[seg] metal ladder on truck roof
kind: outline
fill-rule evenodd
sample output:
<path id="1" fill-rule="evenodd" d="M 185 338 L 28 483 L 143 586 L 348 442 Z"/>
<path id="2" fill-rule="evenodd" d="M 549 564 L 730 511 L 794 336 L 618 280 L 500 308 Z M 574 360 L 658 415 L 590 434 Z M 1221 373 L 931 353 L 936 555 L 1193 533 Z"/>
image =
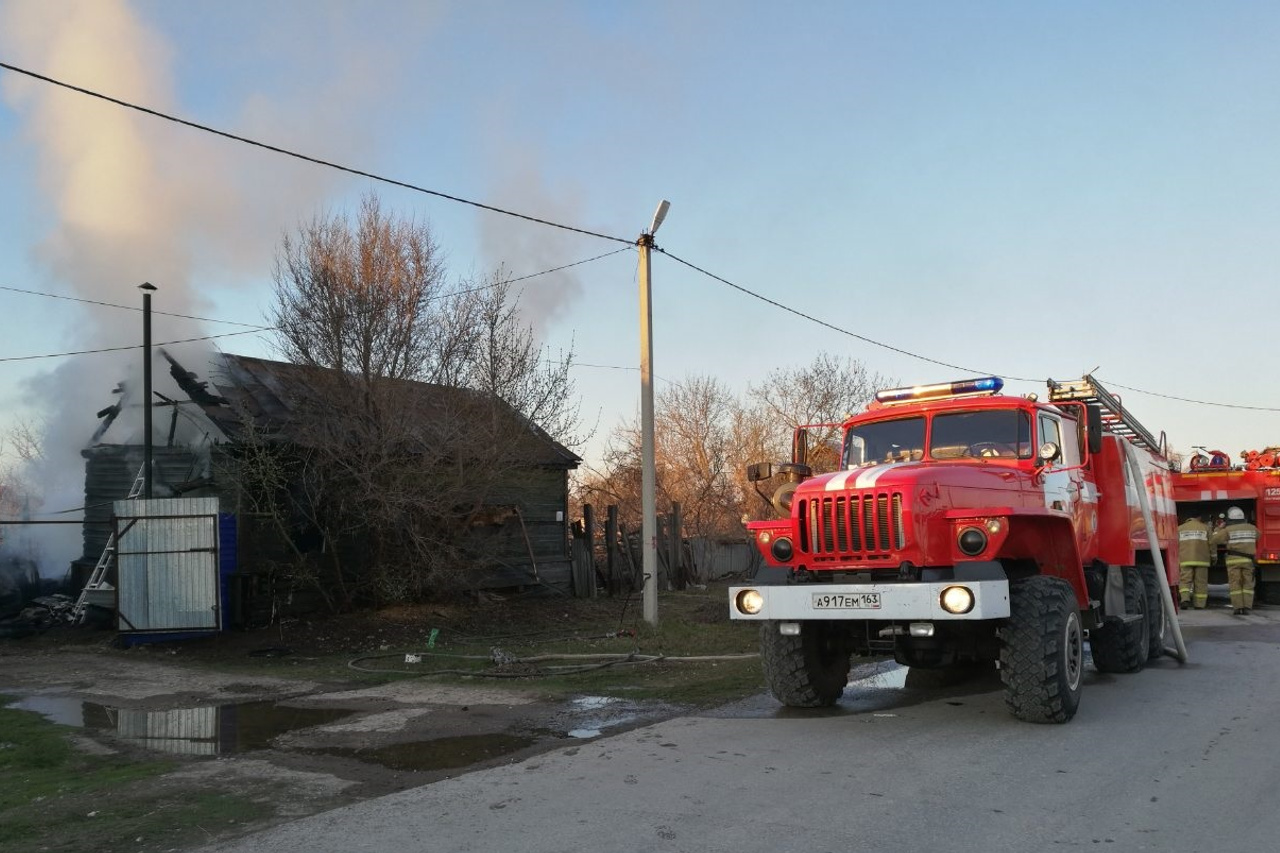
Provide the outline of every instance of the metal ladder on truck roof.
<path id="1" fill-rule="evenodd" d="M 116 554 L 117 536 L 113 530 L 109 537 L 107 544 L 87 582 L 70 613 L 70 620 L 74 625 L 82 622 L 87 610 L 90 593 L 105 587 L 105 576 Z M 127 496 L 127 500 L 135 500 L 144 491 L 146 467 L 145 462 L 138 472 Z"/>
<path id="2" fill-rule="evenodd" d="M 1164 457 L 1167 452 L 1164 432 L 1158 439 L 1124 408 L 1119 397 L 1106 390 L 1099 381 L 1090 374 L 1086 374 L 1082 379 L 1063 382 L 1048 380 L 1050 402 L 1073 401 L 1097 406 L 1105 429 L 1158 456 Z"/>

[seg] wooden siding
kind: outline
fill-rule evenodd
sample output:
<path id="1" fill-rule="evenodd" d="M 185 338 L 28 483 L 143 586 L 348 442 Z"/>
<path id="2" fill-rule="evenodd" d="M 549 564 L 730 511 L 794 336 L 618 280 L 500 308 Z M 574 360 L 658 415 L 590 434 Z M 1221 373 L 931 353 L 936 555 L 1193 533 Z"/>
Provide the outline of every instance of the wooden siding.
<path id="1" fill-rule="evenodd" d="M 127 497 L 143 465 L 145 452 L 142 446 L 122 445 L 99 445 L 81 452 L 86 461 L 83 543 L 83 552 L 79 562 L 95 565 L 106 546 L 111 531 L 112 503 Z M 185 487 L 195 482 L 204 482 L 208 468 L 207 460 L 186 448 L 157 447 L 152 449 L 154 477 L 152 485 L 153 497 L 162 498 L 179 496 L 190 497 L 218 496 L 208 484 L 193 489 Z"/>
<path id="2" fill-rule="evenodd" d="M 566 594 L 572 592 L 571 557 L 568 529 L 568 471 L 563 468 L 540 467 L 521 471 L 507 481 L 502 488 L 489 497 L 488 505 L 503 516 L 500 524 L 477 527 L 477 535 L 491 537 L 484 550 L 489 558 L 475 573 L 475 583 L 482 589 L 528 586 L 545 586 Z M 519 515 L 499 513 L 510 506 L 518 510 Z"/>
<path id="3" fill-rule="evenodd" d="M 474 589 L 502 589 L 518 587 L 567 595 L 573 593 L 572 564 L 568 527 L 568 471 L 565 467 L 537 466 L 515 473 L 488 501 L 494 523 L 481 522 L 474 528 L 487 559 L 470 574 L 467 585 Z M 100 445 L 82 452 L 86 462 L 84 543 L 83 556 L 77 561 L 80 583 L 100 557 L 110 535 L 111 503 L 127 496 L 143 462 L 142 446 Z M 183 496 L 219 495 L 227 512 L 238 509 L 234 484 L 229 482 L 224 455 L 212 466 L 187 448 L 153 448 L 156 477 L 152 490 L 156 497 L 174 496 L 173 486 L 202 482 L 200 487 L 182 491 Z M 256 519 L 244 518 L 240 573 L 252 573 L 273 562 L 287 562 L 292 554 L 280 543 L 271 541 L 276 531 Z M 203 482 L 208 470 L 216 470 L 225 482 Z M 246 586 L 250 598 L 255 587 Z"/>

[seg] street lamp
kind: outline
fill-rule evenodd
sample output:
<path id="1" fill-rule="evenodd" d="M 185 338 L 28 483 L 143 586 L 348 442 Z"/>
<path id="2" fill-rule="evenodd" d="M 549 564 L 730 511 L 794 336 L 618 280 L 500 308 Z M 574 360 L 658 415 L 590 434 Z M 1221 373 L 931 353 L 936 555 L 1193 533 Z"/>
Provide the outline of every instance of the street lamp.
<path id="1" fill-rule="evenodd" d="M 657 626 L 657 527 L 655 501 L 656 483 L 656 471 L 654 447 L 654 409 L 652 367 L 651 254 L 654 244 L 653 237 L 667 214 L 670 204 L 665 198 L 658 204 L 649 229 L 641 234 L 637 242 L 639 250 L 641 370 L 642 474 L 642 542 L 643 612 L 645 620 L 652 625 Z"/>
<path id="2" fill-rule="evenodd" d="M 143 291 L 143 323 L 144 375 L 143 402 L 144 433 L 143 498 L 152 499 L 153 463 L 152 414 L 151 400 L 152 394 L 151 337 L 151 293 L 158 289 L 147 281 L 137 287 Z"/>

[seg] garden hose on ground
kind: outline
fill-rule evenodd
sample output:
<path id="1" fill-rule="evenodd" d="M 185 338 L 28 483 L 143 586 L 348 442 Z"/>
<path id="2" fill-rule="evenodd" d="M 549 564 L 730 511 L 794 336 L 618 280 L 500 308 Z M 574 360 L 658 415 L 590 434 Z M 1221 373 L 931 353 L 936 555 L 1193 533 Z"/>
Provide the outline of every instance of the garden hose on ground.
<path id="1" fill-rule="evenodd" d="M 758 658 L 758 653 L 726 655 L 687 656 L 643 655 L 639 653 L 543 654 L 522 658 L 495 648 L 490 655 L 465 655 L 430 652 L 390 652 L 364 655 L 348 661 L 348 667 L 363 672 L 421 675 L 460 675 L 493 678 L 529 678 L 582 673 L 619 665 L 666 662 L 706 662 L 742 660 Z M 506 667 L 537 664 L 555 660 L 590 661 L 595 663 L 536 668 L 532 671 L 443 669 L 419 671 L 362 666 L 362 662 L 387 658 L 403 659 L 409 655 L 424 657 L 443 657 L 468 660 L 489 660 Z"/>

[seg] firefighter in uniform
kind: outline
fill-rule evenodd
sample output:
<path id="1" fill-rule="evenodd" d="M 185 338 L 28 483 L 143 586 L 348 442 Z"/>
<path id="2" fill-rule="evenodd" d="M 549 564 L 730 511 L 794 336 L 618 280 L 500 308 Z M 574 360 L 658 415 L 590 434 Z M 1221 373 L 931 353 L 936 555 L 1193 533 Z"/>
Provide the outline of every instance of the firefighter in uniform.
<path id="1" fill-rule="evenodd" d="M 1254 560 L 1259 532 L 1254 525 L 1246 521 L 1242 510 L 1237 507 L 1230 507 L 1227 512 L 1227 524 L 1213 533 L 1210 539 L 1210 546 L 1226 546 L 1226 560 L 1231 602 L 1235 615 L 1249 614 L 1253 606 L 1254 590 Z"/>
<path id="2" fill-rule="evenodd" d="M 1209 543 L 1210 532 L 1208 526 L 1201 518 L 1192 516 L 1178 526 L 1180 576 L 1179 587 L 1182 608 L 1192 606 L 1196 609 L 1203 609 L 1207 606 L 1208 590 L 1208 570 L 1211 558 Z"/>

